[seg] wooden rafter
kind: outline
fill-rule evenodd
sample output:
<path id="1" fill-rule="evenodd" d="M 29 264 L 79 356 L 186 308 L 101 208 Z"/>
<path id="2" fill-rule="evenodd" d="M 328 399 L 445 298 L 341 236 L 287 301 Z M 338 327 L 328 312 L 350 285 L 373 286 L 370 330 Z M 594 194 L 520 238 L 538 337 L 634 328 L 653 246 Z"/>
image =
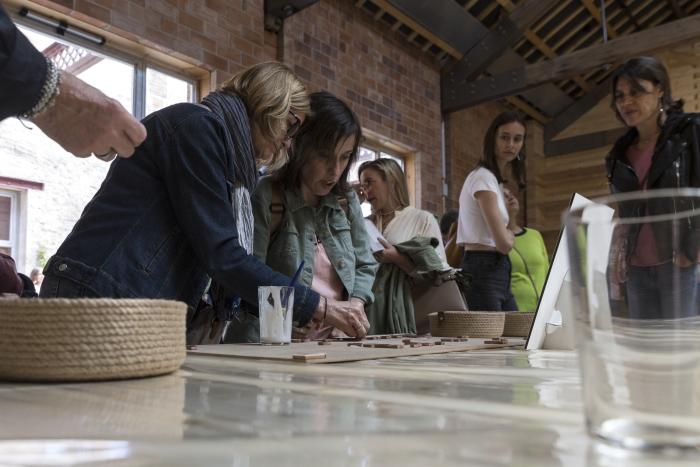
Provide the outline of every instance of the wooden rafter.
<path id="1" fill-rule="evenodd" d="M 674 46 L 697 38 L 700 34 L 700 15 L 694 15 L 683 19 L 614 39 L 604 44 L 599 44 L 547 61 L 503 72 L 488 78 L 484 78 L 471 83 L 460 93 L 454 93 L 448 101 L 443 102 L 443 108 L 450 111 L 510 95 L 516 94 L 543 83 L 564 79 L 603 65 L 622 60 L 628 57 Z"/>
<path id="2" fill-rule="evenodd" d="M 498 7 L 498 3 L 501 3 L 501 0 L 496 0 L 499 2 L 497 3 L 492 3 L 487 6 L 477 17 L 478 20 L 482 22 Z"/>
<path id="3" fill-rule="evenodd" d="M 584 6 L 596 20 L 598 24 L 602 26 L 602 20 L 601 13 L 600 9 L 593 4 L 593 0 L 581 0 L 581 2 Z M 614 38 L 618 36 L 617 32 L 611 23 L 606 17 L 606 25 L 607 33 L 609 38 Z"/>
<path id="4" fill-rule="evenodd" d="M 464 6 L 464 7 L 466 10 L 470 10 L 479 0 L 469 0 Z"/>
<path id="5" fill-rule="evenodd" d="M 479 39 L 477 44 L 467 51 L 455 68 L 454 73 L 462 79 L 469 81 L 478 77 L 493 63 L 503 56 L 531 25 L 543 14 L 556 4 L 558 0 L 523 0 L 514 8 L 508 8 L 508 14 L 500 19 Z"/>
<path id="6" fill-rule="evenodd" d="M 437 56 L 444 58 L 446 53 L 454 59 L 458 60 L 462 58 L 463 53 L 456 49 L 405 14 L 386 0 L 371 0 L 377 7 L 394 17 L 397 21 L 394 26 L 399 23 L 405 25 L 412 30 L 407 38 L 410 43 L 419 35 L 424 36 L 429 43 L 433 44 L 444 52 Z M 525 101 L 515 96 L 510 96 L 504 100 L 514 107 L 519 109 L 531 117 L 544 124 L 551 119 Z"/>
<path id="7" fill-rule="evenodd" d="M 637 19 L 635 15 L 624 0 L 615 0 L 615 1 L 619 6 L 626 14 L 632 23 L 638 30 L 642 28 Z"/>
<path id="8" fill-rule="evenodd" d="M 550 59 L 555 58 L 557 55 L 543 40 L 528 28 L 523 31 L 523 35 L 545 56 Z M 510 14 L 515 9 L 515 5 L 509 0 L 497 0 L 500 5 Z M 581 78 L 577 76 L 572 78 L 584 91 L 590 90 L 591 86 Z"/>
<path id="9" fill-rule="evenodd" d="M 422 26 L 388 2 L 387 0 L 371 0 L 375 5 L 389 14 L 413 30 L 417 35 L 410 39 L 411 42 L 419 33 L 421 35 L 441 49 L 446 51 L 452 56 L 458 59 L 462 57 L 463 53 L 456 49 L 433 33 L 426 28 Z"/>

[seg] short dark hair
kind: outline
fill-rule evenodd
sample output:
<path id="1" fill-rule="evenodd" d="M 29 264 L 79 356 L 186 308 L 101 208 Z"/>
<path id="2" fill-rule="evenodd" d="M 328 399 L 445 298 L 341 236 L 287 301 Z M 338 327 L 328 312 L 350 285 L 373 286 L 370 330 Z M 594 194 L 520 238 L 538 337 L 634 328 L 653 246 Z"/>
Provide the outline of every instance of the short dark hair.
<path id="1" fill-rule="evenodd" d="M 452 224 L 458 221 L 459 211 L 455 209 L 447 211 L 440 219 L 439 224 L 442 235 L 447 235 Z"/>
<path id="2" fill-rule="evenodd" d="M 663 94 L 661 98 L 661 104 L 665 112 L 682 112 L 684 103 L 682 99 L 674 100 L 671 93 L 670 79 L 666 68 L 661 61 L 654 57 L 648 56 L 641 56 L 633 58 L 627 60 L 615 70 L 612 76 L 612 98 L 611 105 L 618 120 L 624 123 L 624 121 L 618 113 L 615 101 L 615 95 L 617 84 L 620 78 L 625 78 L 629 80 L 633 90 L 640 92 L 647 92 L 638 81 L 643 80 L 648 81 L 660 87 Z"/>
<path id="3" fill-rule="evenodd" d="M 347 104 L 330 93 L 325 91 L 310 93 L 311 113 L 306 119 L 295 137 L 289 163 L 274 177 L 287 189 L 295 189 L 301 186 L 302 169 L 310 158 L 322 154 L 333 153 L 338 145 L 349 137 L 355 138 L 351 156 L 347 166 L 331 192 L 341 196 L 349 191 L 348 176 L 350 168 L 357 160 L 359 147 L 362 137 L 361 125 L 356 115 Z"/>
<path id="4" fill-rule="evenodd" d="M 515 122 L 520 123 L 526 130 L 526 124 L 524 116 L 518 112 L 514 111 L 505 111 L 498 115 L 491 123 L 485 135 L 483 143 L 483 154 L 479 164 L 494 173 L 499 183 L 503 183 L 504 179 L 498 167 L 495 150 L 496 138 L 498 129 L 503 125 Z M 524 140 L 523 145 L 519 153 L 519 157 L 511 162 L 512 171 L 516 179 L 515 182 L 520 190 L 525 188 L 524 172 L 525 146 Z"/>

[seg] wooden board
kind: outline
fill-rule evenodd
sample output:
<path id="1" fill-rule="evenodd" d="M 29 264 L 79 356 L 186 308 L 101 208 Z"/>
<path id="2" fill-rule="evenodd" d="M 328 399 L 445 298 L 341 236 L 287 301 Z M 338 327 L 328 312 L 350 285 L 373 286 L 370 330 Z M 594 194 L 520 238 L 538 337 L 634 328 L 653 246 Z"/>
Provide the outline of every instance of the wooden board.
<path id="1" fill-rule="evenodd" d="M 441 345 L 414 347 L 403 344 L 401 337 L 391 339 L 378 339 L 358 341 L 327 341 L 322 345 L 315 341 L 295 343 L 283 345 L 237 344 L 205 345 L 199 345 L 194 349 L 188 350 L 188 354 L 257 359 L 265 359 L 304 363 L 335 363 L 386 358 L 435 354 L 483 349 L 491 349 L 518 346 L 524 345 L 524 340 L 510 337 L 507 344 L 485 344 L 483 339 L 475 338 L 469 339 L 465 342 L 446 342 Z M 403 348 L 375 348 L 361 347 L 356 345 L 348 346 L 349 343 L 360 344 L 380 344 L 403 345 Z M 421 338 L 414 341 L 427 342 L 438 342 L 441 338 Z M 325 354 L 325 358 L 318 358 L 317 354 Z M 304 355 L 313 357 L 305 359 Z"/>

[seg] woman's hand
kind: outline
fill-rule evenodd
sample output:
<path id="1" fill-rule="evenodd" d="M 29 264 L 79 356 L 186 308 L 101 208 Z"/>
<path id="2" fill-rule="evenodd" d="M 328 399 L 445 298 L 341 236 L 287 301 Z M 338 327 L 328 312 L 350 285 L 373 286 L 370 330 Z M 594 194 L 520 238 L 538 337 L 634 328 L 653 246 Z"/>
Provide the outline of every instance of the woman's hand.
<path id="1" fill-rule="evenodd" d="M 687 256 L 682 253 L 678 253 L 674 255 L 674 257 L 673 261 L 675 265 L 681 268 L 687 268 L 693 265 L 693 262 L 687 258 Z"/>
<path id="2" fill-rule="evenodd" d="M 391 244 L 382 238 L 378 238 L 378 241 L 384 246 L 384 250 L 374 253 L 375 258 L 379 263 L 390 264 L 394 264 L 406 273 L 411 274 L 414 269 L 414 265 L 408 257 L 402 254 Z"/>
<path id="3" fill-rule="evenodd" d="M 382 238 L 378 238 L 378 241 L 384 246 L 384 250 L 378 251 L 374 255 L 378 262 L 383 263 L 389 263 L 396 264 L 400 261 L 402 256 L 400 252 L 391 244 Z"/>
<path id="4" fill-rule="evenodd" d="M 325 324 L 334 326 L 349 336 L 354 337 L 362 338 L 367 335 L 370 326 L 364 311 L 364 304 L 362 300 L 353 297 L 350 301 L 342 301 L 328 300 L 326 313 Z"/>

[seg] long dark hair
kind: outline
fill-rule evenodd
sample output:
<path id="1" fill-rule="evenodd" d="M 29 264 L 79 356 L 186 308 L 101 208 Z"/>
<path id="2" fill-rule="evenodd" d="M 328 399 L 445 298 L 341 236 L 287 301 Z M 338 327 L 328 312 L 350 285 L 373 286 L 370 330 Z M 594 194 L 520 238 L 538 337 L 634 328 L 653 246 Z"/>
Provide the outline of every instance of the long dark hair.
<path id="1" fill-rule="evenodd" d="M 682 112 L 684 103 L 682 99 L 674 100 L 671 93 L 670 79 L 666 68 L 663 63 L 654 57 L 648 56 L 642 56 L 629 59 L 616 69 L 612 76 L 612 96 L 611 105 L 618 120 L 624 123 L 624 121 L 619 114 L 616 106 L 615 95 L 618 82 L 620 78 L 626 78 L 630 83 L 632 89 L 643 94 L 647 92 L 643 87 L 639 81 L 643 80 L 651 82 L 655 85 L 658 85 L 663 93 L 661 99 L 661 106 L 664 112 Z"/>
<path id="2" fill-rule="evenodd" d="M 353 150 L 347 166 L 332 191 L 337 195 L 343 195 L 349 191 L 348 174 L 351 166 L 356 162 L 358 155 L 358 150 L 362 135 L 360 123 L 356 115 L 347 104 L 330 93 L 325 91 L 310 93 L 311 113 L 306 119 L 294 139 L 290 160 L 286 167 L 277 173 L 276 178 L 286 189 L 298 189 L 301 185 L 301 177 L 303 168 L 311 157 L 316 157 L 320 154 L 333 154 L 337 146 L 349 137 L 354 138 Z"/>
<path id="3" fill-rule="evenodd" d="M 491 123 L 485 135 L 483 145 L 483 155 L 478 165 L 491 171 L 496 177 L 499 183 L 503 183 L 504 179 L 498 167 L 495 148 L 497 132 L 500 127 L 506 124 L 515 122 L 520 123 L 526 130 L 526 125 L 524 117 L 520 113 L 513 111 L 505 111 L 498 115 Z M 519 153 L 518 158 L 510 162 L 513 174 L 516 179 L 515 182 L 520 190 L 525 188 L 524 172 L 525 146 L 524 140 L 523 145 Z"/>

